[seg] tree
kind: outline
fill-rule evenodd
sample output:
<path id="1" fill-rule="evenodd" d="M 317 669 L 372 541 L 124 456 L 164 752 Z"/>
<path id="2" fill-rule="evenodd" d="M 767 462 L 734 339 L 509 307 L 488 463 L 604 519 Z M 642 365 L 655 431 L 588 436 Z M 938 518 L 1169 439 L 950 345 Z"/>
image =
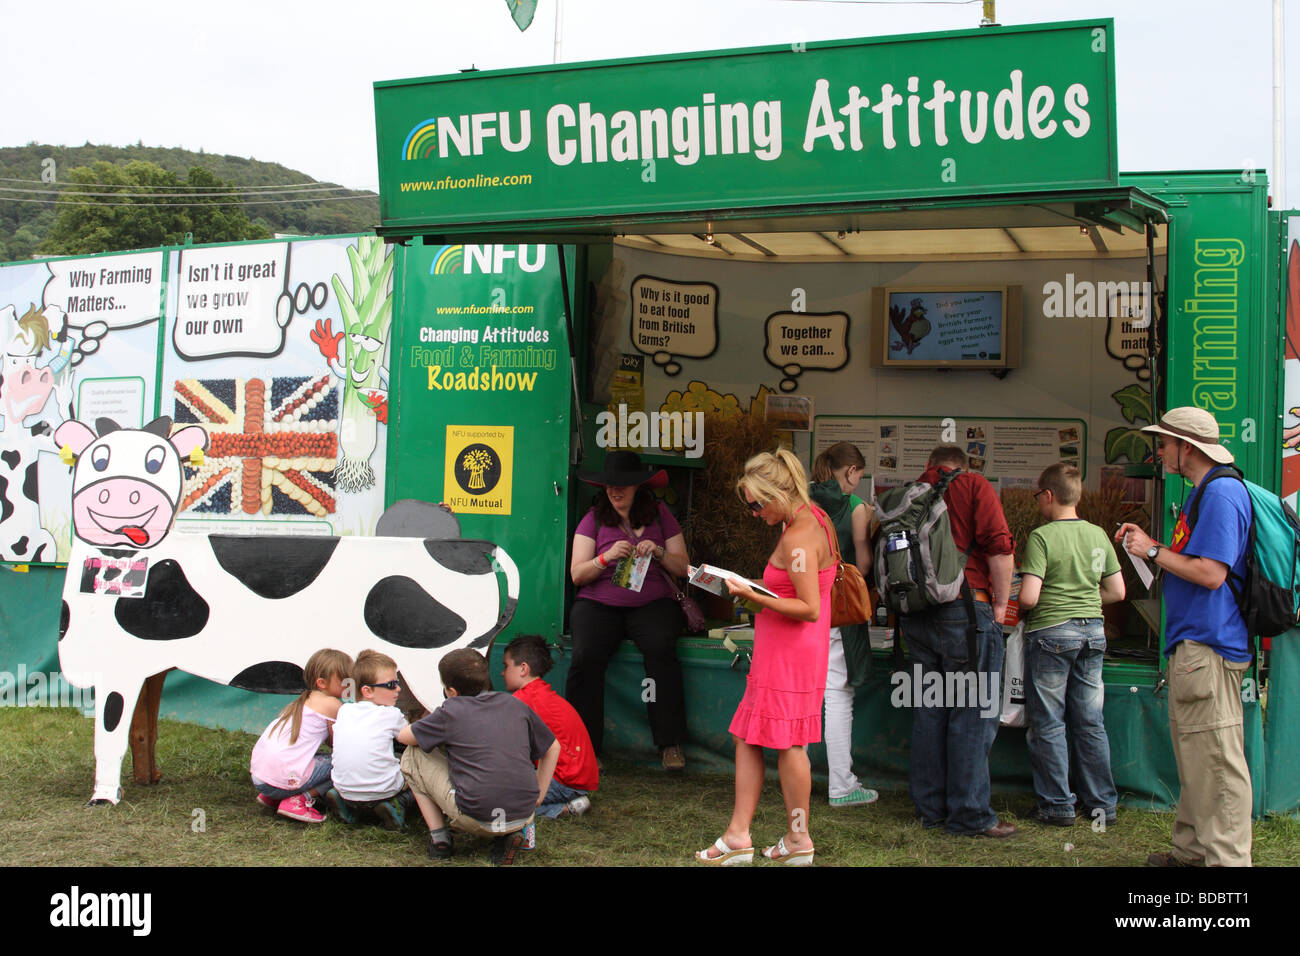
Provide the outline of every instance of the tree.
<path id="1" fill-rule="evenodd" d="M 156 164 L 139 160 L 116 164 L 100 161 L 68 171 L 63 181 L 68 184 L 56 205 L 57 217 L 40 251 L 50 255 L 88 254 L 182 243 L 189 232 L 195 242 L 220 242 L 270 238 L 266 230 L 251 223 L 240 205 L 224 205 L 233 201 L 229 193 L 222 195 L 212 188 L 196 191 L 185 187 L 230 187 L 202 167 L 192 167 L 185 182 Z"/>

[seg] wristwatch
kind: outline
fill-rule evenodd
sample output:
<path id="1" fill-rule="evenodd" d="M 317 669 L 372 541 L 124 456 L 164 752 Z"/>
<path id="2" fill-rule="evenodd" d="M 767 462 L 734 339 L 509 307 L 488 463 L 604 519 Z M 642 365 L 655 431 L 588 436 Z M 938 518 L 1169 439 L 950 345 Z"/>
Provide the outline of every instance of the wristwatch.
<path id="1" fill-rule="evenodd" d="M 1148 550 L 1146 556 L 1148 560 L 1154 562 L 1162 546 L 1158 543 L 1156 543 Z"/>

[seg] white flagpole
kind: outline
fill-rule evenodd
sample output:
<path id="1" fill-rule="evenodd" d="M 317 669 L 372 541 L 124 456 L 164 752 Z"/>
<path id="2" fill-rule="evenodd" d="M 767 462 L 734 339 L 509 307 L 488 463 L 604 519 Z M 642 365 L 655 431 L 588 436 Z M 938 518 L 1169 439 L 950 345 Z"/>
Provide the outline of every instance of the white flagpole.
<path id="1" fill-rule="evenodd" d="M 1285 120 L 1284 97 L 1285 73 L 1283 0 L 1273 0 L 1273 71 L 1274 75 L 1273 94 L 1273 209 L 1285 209 Z"/>
<path id="2" fill-rule="evenodd" d="M 556 8 L 554 37 L 553 58 L 553 63 L 559 63 L 561 59 L 563 0 L 555 0 Z"/>

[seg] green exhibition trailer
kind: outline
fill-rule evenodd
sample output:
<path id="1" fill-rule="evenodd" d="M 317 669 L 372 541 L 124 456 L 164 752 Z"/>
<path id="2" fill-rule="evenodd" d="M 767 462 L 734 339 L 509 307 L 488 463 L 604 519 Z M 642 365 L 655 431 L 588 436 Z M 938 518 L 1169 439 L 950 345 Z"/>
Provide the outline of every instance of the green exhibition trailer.
<path id="1" fill-rule="evenodd" d="M 618 410 L 739 417 L 777 408 L 774 398 L 809 399 L 789 438 L 806 463 L 831 440 L 858 440 L 878 485 L 917 477 L 916 460 L 955 427 L 1003 493 L 1028 485 L 1047 461 L 1077 459 L 1088 487 L 1122 486 L 1165 539 L 1185 493 L 1180 479 L 1159 481 L 1139 430 L 1158 409 L 1190 403 L 1213 411 L 1248 478 L 1281 489 L 1286 214 L 1270 212 L 1262 172 L 1118 173 L 1113 22 L 1094 20 L 474 73 L 375 83 L 382 224 L 394 258 L 382 499 L 446 501 L 460 517 L 463 535 L 502 544 L 523 572 L 516 615 L 493 649 L 494 674 L 510 635 L 541 632 L 559 647 L 552 683 L 564 690 L 570 540 L 594 490 L 576 476 L 599 467 L 609 438 L 597 417 Z M 1164 687 L 1159 602 L 1135 603 L 1106 667 L 1106 718 L 1116 782 L 1127 805 L 1171 807 L 1178 791 Z M 1008 291 L 996 362 L 890 366 L 881 344 L 895 338 L 872 294 L 919 298 L 930 288 Z M 1287 728 L 1300 685 L 1300 658 L 1289 633 L 1258 656 L 1243 696 L 1256 814 L 1300 808 L 1300 743 Z M 685 671 L 692 768 L 730 768 L 729 721 L 743 690 L 750 643 L 684 635 L 678 644 Z M 54 672 L 62 570 L 50 565 L 0 567 L 0 615 L 7 668 Z M 892 704 L 888 652 L 881 648 L 855 702 L 854 762 L 863 780 L 900 788 L 906 782 L 911 713 Z M 168 679 L 163 714 L 256 732 L 283 703 L 175 673 Z M 655 756 L 643 710 L 641 657 L 626 644 L 607 673 L 606 748 L 640 760 Z M 694 508 L 724 507 L 698 497 L 709 459 L 676 440 L 642 450 L 671 473 L 668 504 L 685 522 Z M 994 747 L 991 772 L 1000 788 L 1030 788 L 1023 729 L 1003 728 Z M 170 382 L 159 357 L 152 411 L 167 413 Z M 175 346 L 170 312 L 158 326 L 159 355 Z M 341 531 L 368 533 L 364 519 Z"/>

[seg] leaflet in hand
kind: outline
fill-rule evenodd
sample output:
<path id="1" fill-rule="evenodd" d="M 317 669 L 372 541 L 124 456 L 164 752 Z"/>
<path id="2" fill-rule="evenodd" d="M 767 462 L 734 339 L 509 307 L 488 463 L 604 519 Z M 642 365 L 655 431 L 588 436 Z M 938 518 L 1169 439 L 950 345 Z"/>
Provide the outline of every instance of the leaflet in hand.
<path id="1" fill-rule="evenodd" d="M 613 583 L 619 586 L 636 592 L 640 592 L 651 562 L 651 557 L 647 555 L 640 556 L 630 555 L 619 559 L 612 577 Z"/>
<path id="2" fill-rule="evenodd" d="M 722 596 L 731 596 L 725 582 L 729 579 L 748 586 L 755 591 L 776 599 L 777 595 L 762 585 L 733 572 L 707 564 L 690 568 L 689 583 L 703 589 Z M 742 606 L 754 613 L 763 610 L 762 606 L 750 601 L 741 601 Z"/>

